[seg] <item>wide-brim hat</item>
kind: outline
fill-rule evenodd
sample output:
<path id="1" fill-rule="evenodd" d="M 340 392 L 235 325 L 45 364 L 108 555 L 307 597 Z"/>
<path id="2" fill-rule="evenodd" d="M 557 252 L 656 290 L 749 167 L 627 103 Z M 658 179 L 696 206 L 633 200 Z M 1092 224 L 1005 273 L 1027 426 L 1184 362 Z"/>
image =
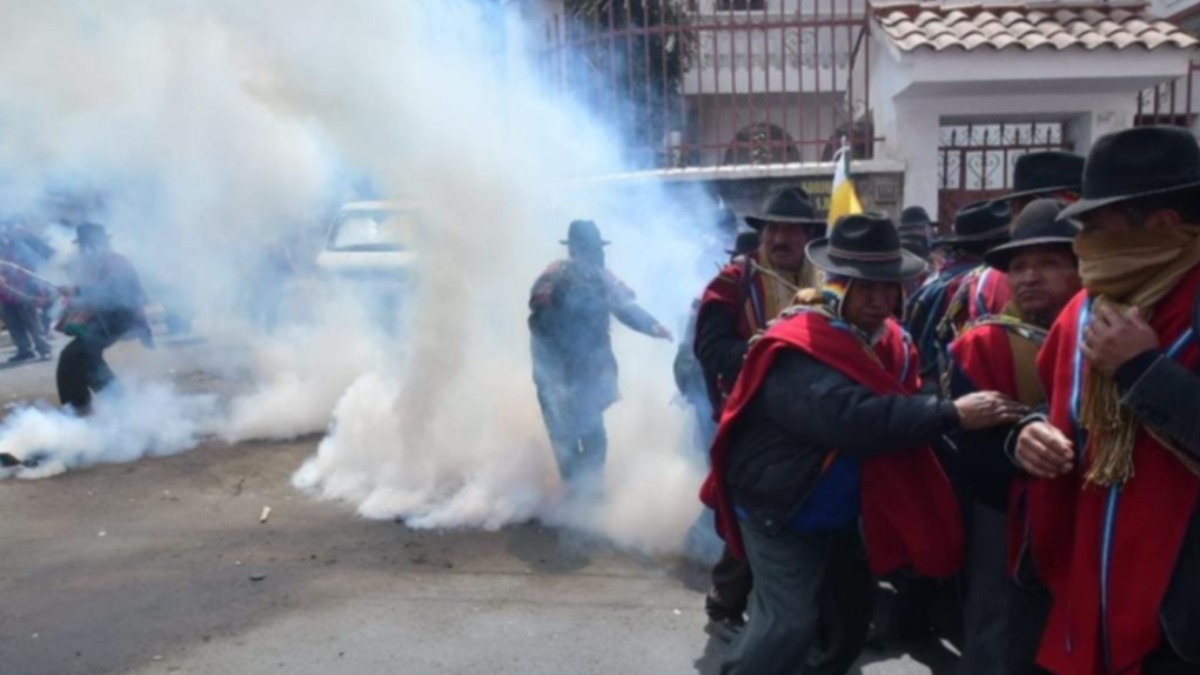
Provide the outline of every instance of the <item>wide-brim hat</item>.
<path id="1" fill-rule="evenodd" d="M 1013 192 L 999 198 L 1000 202 L 1051 194 L 1065 191 L 1076 192 L 1081 189 L 1085 164 L 1085 156 L 1063 151 L 1050 150 L 1028 153 L 1017 158 L 1013 170 Z"/>
<path id="2" fill-rule="evenodd" d="M 1033 247 L 1059 245 L 1070 248 L 1081 229 L 1077 221 L 1068 219 L 1060 220 L 1059 216 L 1065 205 L 1056 199 L 1043 198 L 1033 201 L 1020 213 L 1014 225 L 1011 241 L 987 251 L 985 261 L 989 266 L 1007 273 L 1013 258 L 1022 251 Z"/>
<path id="3" fill-rule="evenodd" d="M 104 226 L 92 223 L 84 223 L 76 227 L 76 237 L 73 243 L 77 245 L 82 243 L 95 242 L 106 242 L 111 240 L 110 236 L 107 232 Z"/>
<path id="4" fill-rule="evenodd" d="M 997 244 L 1008 240 L 1010 236 L 1010 226 L 1012 219 L 1011 206 L 1005 201 L 980 201 L 968 205 L 957 213 L 954 222 L 952 235 L 941 239 L 940 243 L 953 245 L 972 244 Z"/>
<path id="5" fill-rule="evenodd" d="M 760 230 L 770 223 L 797 224 L 815 228 L 819 226 L 823 231 L 826 226 L 825 220 L 818 217 L 807 192 L 800 188 L 795 187 L 784 189 L 770 196 L 757 214 L 745 216 L 744 220 L 748 226 L 755 230 Z"/>
<path id="6" fill-rule="evenodd" d="M 1158 126 L 1133 128 L 1103 136 L 1094 143 L 1085 165 L 1081 199 L 1065 208 L 1058 216 L 1063 219 L 1076 218 L 1085 213 L 1110 205 L 1143 197 L 1158 195 L 1200 186 L 1200 144 L 1191 132 L 1182 128 Z"/>
<path id="7" fill-rule="evenodd" d="M 737 235 L 733 249 L 726 249 L 726 253 L 730 255 L 744 255 L 752 252 L 758 249 L 761 243 L 761 238 L 759 233 L 755 231 L 744 231 Z"/>
<path id="8" fill-rule="evenodd" d="M 830 274 L 871 281 L 902 282 L 919 276 L 927 270 L 927 263 L 903 248 L 897 230 L 892 221 L 882 214 L 857 214 L 844 216 L 837 221 L 829 237 L 810 242 L 806 248 L 806 257 L 816 266 Z"/>
<path id="9" fill-rule="evenodd" d="M 569 225 L 567 239 L 559 241 L 563 245 L 582 247 L 601 247 L 608 246 L 611 242 L 603 239 L 599 229 L 594 221 L 586 220 L 574 220 Z"/>

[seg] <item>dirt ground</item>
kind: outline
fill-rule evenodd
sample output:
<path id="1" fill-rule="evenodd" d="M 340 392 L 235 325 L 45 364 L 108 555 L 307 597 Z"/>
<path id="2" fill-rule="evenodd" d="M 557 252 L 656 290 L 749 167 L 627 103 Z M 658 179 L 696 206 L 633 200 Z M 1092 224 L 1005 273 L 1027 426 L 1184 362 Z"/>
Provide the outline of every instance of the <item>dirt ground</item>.
<path id="1" fill-rule="evenodd" d="M 725 643 L 705 635 L 703 601 L 707 572 L 682 560 L 653 560 L 614 550 L 602 542 L 530 524 L 493 532 L 417 532 L 397 523 L 362 520 L 347 506 L 316 501 L 290 487 L 290 476 L 315 449 L 318 437 L 284 443 L 207 444 L 179 456 L 82 469 L 46 481 L 0 481 L 0 672 L 4 674 L 224 673 L 715 673 Z M 204 376 L 203 363 L 212 349 L 203 345 L 169 346 L 153 354 L 122 346 L 114 365 L 175 378 L 188 388 L 220 387 L 223 381 Z M 0 372 L 0 395 L 8 402 L 53 397 L 53 364 L 43 363 Z M 863 673 L 884 675 L 931 672 L 911 658 L 865 658 Z M 259 522 L 265 506 L 271 508 L 268 521 Z"/>

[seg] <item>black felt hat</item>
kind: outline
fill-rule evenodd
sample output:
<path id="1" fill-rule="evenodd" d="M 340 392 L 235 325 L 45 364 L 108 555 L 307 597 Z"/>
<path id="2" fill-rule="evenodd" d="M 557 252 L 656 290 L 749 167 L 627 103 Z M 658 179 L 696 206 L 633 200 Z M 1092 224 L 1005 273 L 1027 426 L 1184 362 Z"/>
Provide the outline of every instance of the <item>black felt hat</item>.
<path id="1" fill-rule="evenodd" d="M 574 220 L 569 225 L 567 239 L 559 242 L 562 244 L 577 248 L 598 248 L 611 244 L 602 238 L 599 228 L 594 221 L 586 220 Z"/>
<path id="2" fill-rule="evenodd" d="M 1063 191 L 1078 191 L 1082 184 L 1085 160 L 1082 155 L 1061 151 L 1041 151 L 1024 154 L 1016 159 L 1013 171 L 1013 192 L 1001 198 L 1005 201 Z"/>
<path id="3" fill-rule="evenodd" d="M 811 242 L 806 249 L 806 255 L 811 262 L 828 273 L 864 280 L 898 282 L 917 277 L 928 269 L 926 263 L 915 255 L 903 249 L 897 229 L 890 219 L 881 214 L 868 213 L 843 216 L 836 223 L 830 236 Z"/>
<path id="4" fill-rule="evenodd" d="M 85 245 L 101 243 L 106 243 L 111 239 L 104 226 L 92 223 L 84 223 L 76 227 L 76 238 L 74 243 L 80 245 Z"/>
<path id="5" fill-rule="evenodd" d="M 1200 186 L 1200 145 L 1190 130 L 1174 127 L 1157 126 L 1134 128 L 1102 136 L 1094 143 L 1085 165 L 1081 199 L 1065 208 L 1059 218 L 1075 218 L 1087 212 L 1113 204 L 1142 197 L 1164 194 L 1182 189 Z"/>
<path id="6" fill-rule="evenodd" d="M 990 250 L 985 256 L 985 260 L 988 265 L 1006 273 L 1013 258 L 1023 250 L 1040 246 L 1058 245 L 1070 248 L 1081 229 L 1077 222 L 1069 219 L 1058 220 L 1064 206 L 1059 200 L 1046 198 L 1033 201 L 1020 213 L 1014 224 L 1011 241 Z"/>
<path id="7" fill-rule="evenodd" d="M 957 213 L 954 222 L 952 236 L 945 238 L 941 242 L 954 245 L 969 244 L 998 244 L 1008 240 L 1010 235 L 1009 229 L 1012 218 L 1011 209 L 1007 201 L 984 201 L 969 204 Z"/>
<path id="8" fill-rule="evenodd" d="M 761 241 L 760 234 L 756 231 L 743 231 L 737 235 L 733 249 L 727 249 L 726 252 L 731 255 L 744 255 L 753 252 L 759 248 Z"/>
<path id="9" fill-rule="evenodd" d="M 760 230 L 768 223 L 800 224 L 822 228 L 822 234 L 826 225 L 825 220 L 818 217 L 807 192 L 800 188 L 796 187 L 781 190 L 769 197 L 758 214 L 744 217 L 748 226 L 755 230 Z"/>
<path id="10" fill-rule="evenodd" d="M 936 224 L 931 219 L 927 212 L 923 207 L 917 206 L 912 206 L 904 209 L 901 213 L 898 225 L 898 229 L 903 233 L 908 232 L 921 232 L 927 235 L 930 230 L 935 228 Z"/>

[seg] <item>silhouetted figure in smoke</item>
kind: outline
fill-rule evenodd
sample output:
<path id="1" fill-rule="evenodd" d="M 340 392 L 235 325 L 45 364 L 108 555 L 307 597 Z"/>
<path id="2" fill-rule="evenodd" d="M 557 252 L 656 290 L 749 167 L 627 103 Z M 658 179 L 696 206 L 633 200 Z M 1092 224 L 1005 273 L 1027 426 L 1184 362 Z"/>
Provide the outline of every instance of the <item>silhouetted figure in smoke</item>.
<path id="1" fill-rule="evenodd" d="M 109 237 L 104 228 L 93 223 L 78 226 L 76 243 L 79 247 L 79 256 L 67 267 L 73 286 L 63 289 L 68 298 L 68 307 L 57 329 L 74 338 L 60 354 L 57 371 L 57 386 L 61 403 L 84 415 L 90 413 L 92 393 L 101 391 L 116 379 L 103 357 L 104 351 L 122 339 L 138 338 L 149 347 L 154 343 L 144 312 L 145 294 L 136 271 L 126 258 L 112 250 Z"/>
<path id="2" fill-rule="evenodd" d="M 16 364 L 40 358 L 44 360 L 50 358 L 51 346 L 43 330 L 40 315 L 58 296 L 56 286 L 36 274 L 53 255 L 53 250 L 39 238 L 20 227 L 9 225 L 0 234 L 0 306 L 4 323 L 17 350 L 15 355 L 6 362 Z"/>
<path id="3" fill-rule="evenodd" d="M 602 413 L 618 399 L 617 366 L 610 341 L 610 314 L 630 328 L 653 337 L 672 340 L 670 332 L 634 301 L 634 293 L 605 268 L 604 241 L 594 221 L 575 221 L 570 224 L 566 242 L 570 259 L 553 263 L 538 279 L 531 290 L 529 327 L 531 332 L 534 379 L 543 416 L 563 479 L 574 484 L 583 478 L 598 478 L 603 468 L 608 445 Z"/>

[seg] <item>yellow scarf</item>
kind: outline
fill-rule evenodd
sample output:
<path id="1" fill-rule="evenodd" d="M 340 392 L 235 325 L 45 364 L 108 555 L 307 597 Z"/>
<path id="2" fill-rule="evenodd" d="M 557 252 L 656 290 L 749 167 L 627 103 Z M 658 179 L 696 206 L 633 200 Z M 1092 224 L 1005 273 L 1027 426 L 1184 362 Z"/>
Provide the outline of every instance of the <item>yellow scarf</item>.
<path id="1" fill-rule="evenodd" d="M 1148 320 L 1155 305 L 1172 290 L 1191 269 L 1200 264 L 1200 226 L 1185 225 L 1165 231 L 1153 230 L 1083 233 L 1074 242 L 1084 286 L 1095 300 L 1092 312 L 1108 304 L 1123 313 L 1136 306 Z M 1121 485 L 1133 476 L 1133 450 L 1140 424 L 1129 410 L 1120 404 L 1120 393 L 1112 377 L 1090 368 L 1080 412 L 1080 422 L 1089 433 L 1094 451 L 1092 464 L 1086 475 L 1086 481 L 1102 486 Z M 1178 456 L 1184 457 L 1174 445 L 1156 436 L 1164 445 Z M 1194 463 L 1184 462 L 1195 472 L 1198 468 Z"/>

